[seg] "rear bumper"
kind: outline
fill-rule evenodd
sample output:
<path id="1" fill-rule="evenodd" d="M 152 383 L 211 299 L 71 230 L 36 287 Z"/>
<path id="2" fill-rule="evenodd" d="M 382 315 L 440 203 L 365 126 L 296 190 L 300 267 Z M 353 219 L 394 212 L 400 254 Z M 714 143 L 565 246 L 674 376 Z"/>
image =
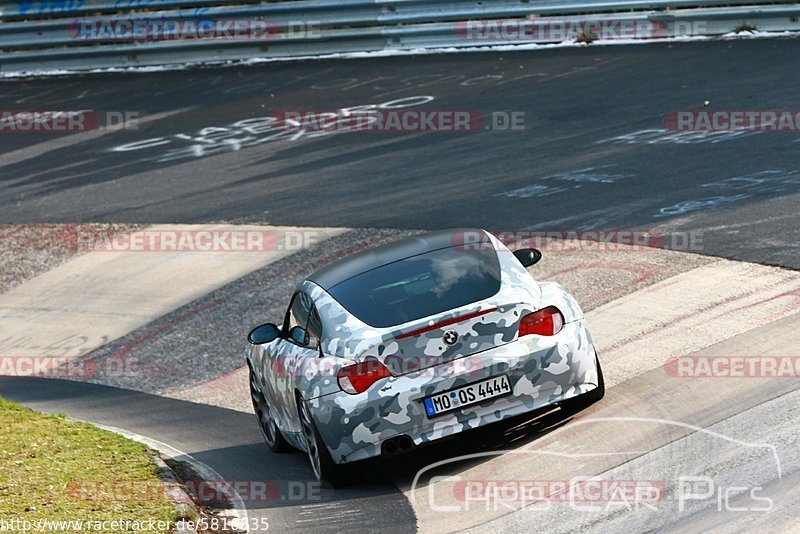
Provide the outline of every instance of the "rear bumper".
<path id="1" fill-rule="evenodd" d="M 356 461 L 379 455 L 383 441 L 404 434 L 409 436 L 417 446 L 467 430 L 476 428 L 531 411 L 584 393 L 597 387 L 598 378 L 594 349 L 584 318 L 567 324 L 558 335 L 552 337 L 528 336 L 503 346 L 402 376 L 385 379 L 362 394 L 354 395 L 338 392 L 308 401 L 320 432 L 330 451 L 333 460 L 339 463 Z M 511 395 L 491 399 L 431 418 L 426 416 L 422 401 L 425 397 L 495 376 L 506 374 L 513 391 Z"/>

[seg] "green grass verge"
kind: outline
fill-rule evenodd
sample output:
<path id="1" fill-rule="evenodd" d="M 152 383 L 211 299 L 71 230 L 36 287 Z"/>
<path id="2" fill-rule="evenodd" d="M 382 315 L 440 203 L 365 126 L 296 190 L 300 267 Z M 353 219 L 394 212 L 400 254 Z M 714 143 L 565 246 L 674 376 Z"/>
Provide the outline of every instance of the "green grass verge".
<path id="1" fill-rule="evenodd" d="M 142 526 L 132 522 L 173 522 L 173 504 L 165 493 L 150 451 L 143 445 L 85 423 L 68 422 L 64 416 L 41 414 L 0 398 L 0 520 L 27 520 L 31 522 L 46 520 L 94 522 L 128 520 L 118 531 L 134 531 Z M 62 533 L 87 531 L 86 526 L 60 529 Z M 169 532 L 170 528 L 161 527 L 148 532 Z"/>

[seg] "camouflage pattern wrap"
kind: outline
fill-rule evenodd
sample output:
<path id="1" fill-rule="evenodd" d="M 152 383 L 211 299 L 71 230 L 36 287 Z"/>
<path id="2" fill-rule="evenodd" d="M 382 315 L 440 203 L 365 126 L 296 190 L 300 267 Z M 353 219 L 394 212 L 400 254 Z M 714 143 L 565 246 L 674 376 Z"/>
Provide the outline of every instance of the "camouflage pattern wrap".
<path id="1" fill-rule="evenodd" d="M 418 445 L 531 411 L 597 388 L 598 378 L 594 347 L 580 306 L 564 288 L 554 282 L 537 283 L 502 243 L 490 236 L 501 266 L 501 289 L 490 298 L 425 319 L 389 328 L 375 328 L 357 319 L 322 288 L 307 279 L 297 287 L 308 294 L 314 302 L 323 325 L 319 349 L 286 360 L 284 369 L 263 352 L 280 350 L 278 341 L 252 348 L 248 357 L 254 369 L 258 369 L 278 425 L 289 442 L 305 451 L 295 399 L 298 394 L 308 403 L 321 435 L 336 463 L 350 462 L 380 455 L 383 440 L 406 434 Z M 425 397 L 501 375 L 507 375 L 513 393 L 428 418 L 422 402 Z M 373 359 L 382 362 L 392 373 L 361 394 L 352 395 L 340 390 L 336 375 L 342 367 Z M 566 324 L 556 336 L 518 335 L 520 317 L 548 306 L 557 306 L 564 316 Z M 401 336 L 442 321 L 478 313 L 482 315 L 441 328 L 408 337 Z M 441 338 L 447 329 L 458 333 L 458 342 L 448 347 Z"/>
<path id="2" fill-rule="evenodd" d="M 500 291 L 486 300 L 442 313 L 433 318 L 418 320 L 394 327 L 380 329 L 367 325 L 351 314 L 324 290 L 309 280 L 302 282 L 298 289 L 306 291 L 315 303 L 323 324 L 322 354 L 360 361 L 374 357 L 389 368 L 393 375 L 400 375 L 487 350 L 513 341 L 516 337 L 521 317 L 540 308 L 541 289 L 508 249 L 488 233 L 498 254 L 501 276 Z M 436 323 L 481 312 L 488 312 L 474 320 L 456 323 L 446 328 L 458 333 L 458 342 L 450 347 L 443 342 L 441 329 L 408 338 L 401 338 L 405 334 Z M 328 391 L 323 385 L 322 394 Z M 315 394 L 304 398 L 319 396 Z"/>
<path id="3" fill-rule="evenodd" d="M 500 347 L 403 376 L 387 378 L 360 395 L 351 395 L 340 392 L 314 399 L 310 404 L 319 429 L 335 461 L 348 463 L 380 454 L 382 441 L 405 433 L 418 445 L 517 415 L 590 391 L 598 385 L 594 351 L 584 318 L 566 325 L 560 333 L 553 337 L 528 336 Z M 513 391 L 513 395 L 488 400 L 429 419 L 425 413 L 422 398 L 495 376 L 507 374 Z"/>

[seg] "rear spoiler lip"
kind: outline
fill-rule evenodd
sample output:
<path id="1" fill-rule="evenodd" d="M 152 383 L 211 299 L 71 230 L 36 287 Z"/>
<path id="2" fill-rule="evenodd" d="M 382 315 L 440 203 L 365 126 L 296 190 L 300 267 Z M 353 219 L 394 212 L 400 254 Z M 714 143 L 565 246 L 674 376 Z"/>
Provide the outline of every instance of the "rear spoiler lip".
<path id="1" fill-rule="evenodd" d="M 455 324 L 487 314 L 496 311 L 497 307 L 491 308 L 463 315 L 448 319 L 414 330 L 395 336 L 395 339 L 402 339 L 414 336 Z"/>
<path id="2" fill-rule="evenodd" d="M 497 311 L 503 312 L 520 305 L 528 304 L 525 302 L 515 302 L 500 305 L 498 304 L 489 304 L 489 308 L 482 309 L 475 312 L 471 312 L 449 319 L 444 320 L 405 332 L 401 329 L 390 336 L 395 339 L 403 339 L 424 333 L 430 331 L 442 328 Z"/>
<path id="3" fill-rule="evenodd" d="M 417 324 L 408 324 L 389 327 L 385 330 L 383 340 L 388 341 L 392 339 L 404 339 L 415 335 L 419 335 L 423 331 L 430 331 L 461 322 L 477 317 L 494 312 L 504 313 L 519 306 L 531 306 L 532 311 L 536 311 L 541 308 L 523 300 L 514 300 L 502 302 L 497 300 L 485 301 L 478 305 L 475 311 L 465 311 L 465 313 L 455 318 L 442 320 L 435 323 L 430 323 L 432 319 L 428 319 L 427 324 L 421 327 L 417 325 L 426 318 L 408 322 Z M 414 327 L 413 330 L 405 330 Z"/>

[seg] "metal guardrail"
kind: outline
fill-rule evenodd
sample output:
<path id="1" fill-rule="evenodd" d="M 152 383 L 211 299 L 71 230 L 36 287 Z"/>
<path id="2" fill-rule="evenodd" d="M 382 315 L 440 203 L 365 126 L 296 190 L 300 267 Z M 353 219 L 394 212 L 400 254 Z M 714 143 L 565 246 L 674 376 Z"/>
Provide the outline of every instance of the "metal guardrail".
<path id="1" fill-rule="evenodd" d="M 83 70 L 122 67 L 226 62 L 239 60 L 305 57 L 339 53 L 428 48 L 523 44 L 540 40 L 466 39 L 462 36 L 466 21 L 514 20 L 537 25 L 583 20 L 651 21 L 659 24 L 661 38 L 682 35 L 723 35 L 739 27 L 752 27 L 765 31 L 800 30 L 800 4 L 763 0 L 451 0 L 439 2 L 426 0 L 305 0 L 274 2 L 251 0 L 38 0 L 0 5 L 0 75 L 58 70 Z M 236 23 L 262 21 L 270 30 L 260 37 L 195 39 L 133 36 L 114 33 L 112 40 L 101 32 L 81 31 L 81 24 L 104 22 L 107 28 L 120 28 L 134 20 L 142 24 L 196 21 Z"/>

